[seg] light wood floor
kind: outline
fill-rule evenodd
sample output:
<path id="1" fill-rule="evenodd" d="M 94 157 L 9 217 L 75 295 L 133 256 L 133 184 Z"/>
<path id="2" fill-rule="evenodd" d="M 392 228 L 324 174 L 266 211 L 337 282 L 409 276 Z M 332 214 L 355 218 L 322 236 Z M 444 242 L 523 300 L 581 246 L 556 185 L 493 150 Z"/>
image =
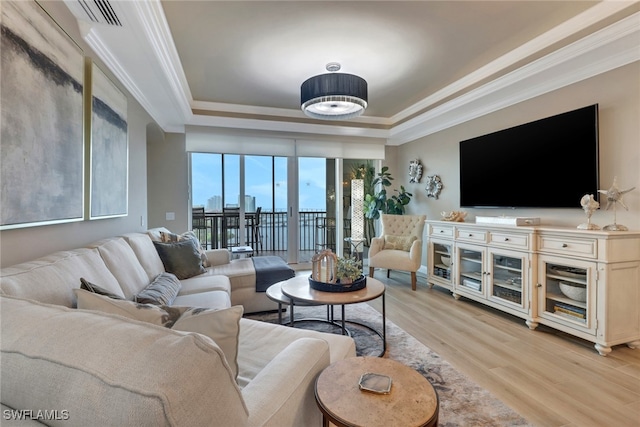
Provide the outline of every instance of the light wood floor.
<path id="1" fill-rule="evenodd" d="M 463 298 L 456 301 L 447 290 L 437 287 L 429 289 L 424 277 L 418 277 L 418 291 L 411 291 L 410 277 L 400 272 L 391 272 L 391 279 L 386 279 L 386 270 L 376 270 L 374 277 L 386 283 L 386 310 L 387 318 L 423 343 L 472 379 L 537 426 L 592 426 L 605 427 L 640 426 L 640 349 L 634 350 L 624 346 L 617 346 L 607 357 L 599 356 L 592 343 L 581 340 L 543 326 L 531 332 L 522 320 Z M 381 312 L 381 298 L 369 303 Z"/>

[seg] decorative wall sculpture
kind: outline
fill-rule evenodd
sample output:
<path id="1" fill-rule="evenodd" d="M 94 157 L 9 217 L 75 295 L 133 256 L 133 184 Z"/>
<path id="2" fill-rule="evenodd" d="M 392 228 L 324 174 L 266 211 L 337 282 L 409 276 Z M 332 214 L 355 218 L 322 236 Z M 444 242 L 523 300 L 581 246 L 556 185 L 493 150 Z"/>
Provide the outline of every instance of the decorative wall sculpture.
<path id="1" fill-rule="evenodd" d="M 438 175 L 426 176 L 426 189 L 427 197 L 432 197 L 438 199 L 440 194 L 443 187 L 443 184 L 440 177 Z"/>
<path id="2" fill-rule="evenodd" d="M 125 96 L 94 63 L 92 69 L 91 126 L 91 206 L 90 215 L 92 219 L 103 217 L 123 216 L 127 214 L 128 164 L 127 100 Z"/>
<path id="3" fill-rule="evenodd" d="M 419 160 L 418 159 L 414 159 L 410 161 L 409 166 L 409 178 L 410 178 L 409 182 L 412 183 L 419 183 L 422 175 L 422 166 Z"/>
<path id="4" fill-rule="evenodd" d="M 84 63 L 83 52 L 35 1 L 2 1 L 0 46 L 1 58 L 1 136 L 2 146 L 0 162 L 0 230 L 53 223 L 83 220 L 83 178 L 84 150 L 83 127 L 83 83 Z"/>

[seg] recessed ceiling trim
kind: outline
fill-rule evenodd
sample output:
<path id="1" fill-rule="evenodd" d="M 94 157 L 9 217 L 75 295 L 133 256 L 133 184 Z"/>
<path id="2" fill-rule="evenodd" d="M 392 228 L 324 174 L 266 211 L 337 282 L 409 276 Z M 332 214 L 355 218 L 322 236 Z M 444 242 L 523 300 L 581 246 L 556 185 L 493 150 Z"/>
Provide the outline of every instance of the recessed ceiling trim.
<path id="1" fill-rule="evenodd" d="M 536 61 L 456 98 L 398 126 L 392 128 L 390 132 L 389 145 L 400 145 L 482 116 L 611 70 L 640 60 L 640 50 L 638 44 L 640 37 L 640 12 L 639 12 L 552 53 Z"/>
<path id="2" fill-rule="evenodd" d="M 539 36 L 462 78 L 441 90 L 392 116 L 389 120 L 393 123 L 397 123 L 434 105 L 449 97 L 474 85 L 527 57 L 534 53 L 544 49 L 588 27 L 630 6 L 628 2 L 614 2 L 604 1 L 596 5 Z"/>
<path id="3" fill-rule="evenodd" d="M 195 100 L 191 102 L 192 110 L 224 111 L 229 113 L 246 114 L 265 116 L 278 116 L 294 118 L 309 118 L 298 109 L 286 109 L 270 107 L 264 107 L 212 102 L 200 101 Z M 392 124 L 388 118 L 371 116 L 361 116 L 350 120 L 350 122 L 383 125 L 387 126 Z"/>
<path id="4" fill-rule="evenodd" d="M 302 133 L 323 135 L 352 136 L 376 138 L 382 138 L 387 139 L 390 135 L 389 130 L 385 129 L 374 129 L 363 127 L 342 126 L 321 124 L 287 122 L 253 119 L 228 117 L 206 116 L 200 115 L 193 117 L 189 124 L 193 125 L 235 129 L 244 129 L 281 132 Z"/>
<path id="5" fill-rule="evenodd" d="M 399 145 L 490 112 L 486 109 L 501 108 L 546 92 L 556 85 L 568 85 L 591 73 L 614 68 L 627 61 L 634 61 L 634 52 L 616 53 L 597 47 L 607 43 L 616 44 L 616 37 L 622 38 L 625 31 L 636 35 L 638 24 L 637 14 L 624 20 L 628 26 L 635 25 L 634 29 L 618 27 L 623 23 L 615 24 L 599 34 L 610 38 L 595 39 L 589 36 L 570 48 L 583 50 L 561 50 L 563 58 L 557 52 L 441 105 L 442 100 L 464 90 L 508 65 L 583 29 L 629 6 L 628 2 L 603 2 L 477 71 L 398 114 L 390 118 L 362 116 L 350 121 L 350 126 L 342 126 L 331 123 L 322 124 L 292 123 L 281 120 L 204 116 L 194 115 L 192 109 L 238 113 L 253 115 L 304 118 L 302 111 L 294 110 L 193 101 L 160 1 L 150 0 L 143 2 L 118 2 L 120 16 L 127 24 L 124 28 L 93 24 L 86 41 L 121 82 L 166 132 L 184 132 L 184 126 L 190 124 L 243 129 L 312 133 L 323 135 L 349 135 L 380 138 L 389 138 L 390 145 Z M 516 84 L 541 76 L 554 67 L 563 72 L 549 78 L 547 82 L 537 82 L 523 91 Z M 581 54 L 590 55 L 592 62 L 586 65 L 586 70 L 566 70 L 568 57 L 576 61 Z M 376 123 L 391 126 L 391 130 L 367 128 L 366 123 Z M 410 117 L 414 110 L 415 116 L 395 126 L 400 117 Z M 476 104 L 481 98 L 485 107 Z M 502 101 L 493 100 L 500 94 Z M 621 31 L 617 37 L 614 31 Z"/>

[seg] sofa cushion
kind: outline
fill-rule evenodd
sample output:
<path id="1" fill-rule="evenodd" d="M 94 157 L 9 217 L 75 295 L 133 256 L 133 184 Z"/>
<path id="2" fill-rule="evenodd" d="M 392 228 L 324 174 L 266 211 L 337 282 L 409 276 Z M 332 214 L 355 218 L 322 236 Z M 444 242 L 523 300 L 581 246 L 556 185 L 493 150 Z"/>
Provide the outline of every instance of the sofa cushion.
<path id="1" fill-rule="evenodd" d="M 159 305 L 170 305 L 172 304 L 181 288 L 181 283 L 174 274 L 165 272 L 159 275 L 144 289 L 135 296 L 134 300 L 139 303 Z"/>
<path id="2" fill-rule="evenodd" d="M 163 263 L 166 271 L 174 274 L 180 279 L 184 279 L 202 274 L 206 271 L 202 263 L 198 247 L 196 245 L 195 241 L 190 239 L 171 243 L 153 242 Z"/>
<path id="3" fill-rule="evenodd" d="M 2 338 L 0 342 L 2 357 L 0 368 L 2 401 L 5 405 L 18 410 L 64 409 L 68 411 L 72 425 L 94 426 L 120 425 L 151 426 L 168 425 L 179 426 L 218 425 L 222 419 L 226 425 L 246 426 L 248 413 L 240 391 L 219 347 L 209 338 L 200 334 L 188 334 L 107 314 L 71 309 L 1 296 Z"/>
<path id="4" fill-rule="evenodd" d="M 228 308 L 232 306 L 230 295 L 224 291 L 207 291 L 199 293 L 184 295 L 178 295 L 174 301 L 173 305 L 180 306 L 187 306 L 202 307 L 218 309 Z"/>
<path id="5" fill-rule="evenodd" d="M 230 280 L 227 276 L 219 274 L 213 274 L 209 267 L 204 274 L 181 280 L 182 287 L 178 295 L 186 295 L 216 290 L 219 291 L 223 291 L 229 294 L 231 293 L 231 287 Z"/>
<path id="6" fill-rule="evenodd" d="M 138 260 L 131 247 L 122 237 L 112 238 L 93 243 L 91 246 L 97 248 L 106 265 L 118 281 L 126 298 L 132 298 L 149 284 L 149 279 L 144 269 Z M 99 282 L 95 281 L 98 285 L 102 286 Z"/>
<path id="7" fill-rule="evenodd" d="M 5 294 L 68 307 L 75 307 L 75 296 L 73 289 L 79 287 L 81 277 L 99 285 L 110 292 L 125 297 L 116 277 L 109 271 L 97 249 L 80 248 L 72 251 L 62 251 L 31 261 L 4 268 L 0 272 L 0 286 Z"/>
<path id="8" fill-rule="evenodd" d="M 119 295 L 113 293 L 101 287 L 90 282 L 83 278 L 80 278 L 81 285 L 80 288 L 81 289 L 94 293 L 106 296 L 110 298 L 117 299 L 125 299 Z"/>
<path id="9" fill-rule="evenodd" d="M 244 318 L 240 320 L 241 337 L 238 355 L 238 361 L 240 368 L 238 375 L 238 383 L 242 388 L 249 384 L 278 354 L 295 341 L 301 338 L 318 338 L 328 343 L 330 352 L 330 363 L 350 357 L 356 357 L 355 341 L 349 336 L 288 327 Z"/>
<path id="10" fill-rule="evenodd" d="M 101 295 L 95 294 L 80 289 L 77 290 L 78 308 L 103 312 L 119 315 L 132 319 L 150 323 L 181 331 L 201 333 L 213 339 L 223 351 L 235 377 L 238 370 L 237 360 L 238 346 L 239 321 L 243 313 L 243 306 L 236 306 L 219 310 L 195 307 L 175 306 L 157 306 L 149 304 L 142 304 L 125 300 L 115 300 Z"/>
<path id="11" fill-rule="evenodd" d="M 384 250 L 400 250 L 409 252 L 414 241 L 418 239 L 417 236 L 406 236 L 384 235 Z"/>
<path id="12" fill-rule="evenodd" d="M 130 233 L 123 235 L 123 237 L 131 247 L 136 255 L 138 260 L 147 274 L 148 280 L 149 282 L 162 273 L 166 271 L 151 238 L 148 233 Z"/>

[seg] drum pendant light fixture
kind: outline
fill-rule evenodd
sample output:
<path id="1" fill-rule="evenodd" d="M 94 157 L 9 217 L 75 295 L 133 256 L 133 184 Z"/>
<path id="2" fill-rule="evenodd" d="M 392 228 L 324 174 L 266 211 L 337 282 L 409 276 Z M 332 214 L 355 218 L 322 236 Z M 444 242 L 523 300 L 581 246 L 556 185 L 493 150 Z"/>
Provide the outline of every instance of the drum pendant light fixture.
<path id="1" fill-rule="evenodd" d="M 312 77 L 301 84 L 301 109 L 307 116 L 318 119 L 331 120 L 341 120 L 356 117 L 362 114 L 367 106 L 367 82 L 359 76 L 336 72 L 342 67 L 337 63 L 330 63 L 325 67 L 329 73 Z"/>

